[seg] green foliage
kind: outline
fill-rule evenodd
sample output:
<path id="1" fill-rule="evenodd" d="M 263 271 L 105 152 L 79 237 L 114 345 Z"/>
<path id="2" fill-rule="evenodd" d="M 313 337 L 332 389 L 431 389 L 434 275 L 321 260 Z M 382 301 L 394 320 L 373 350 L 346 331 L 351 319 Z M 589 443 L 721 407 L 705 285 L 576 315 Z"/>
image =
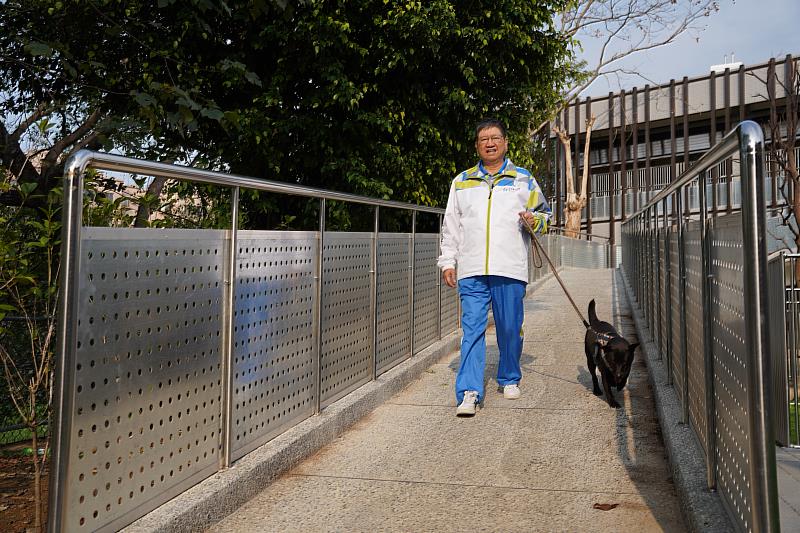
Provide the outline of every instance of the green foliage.
<path id="1" fill-rule="evenodd" d="M 61 224 L 58 219 L 61 202 L 61 188 L 55 187 L 42 199 L 35 198 L 30 184 L 19 185 L 4 181 L 2 189 L 18 191 L 22 199 L 22 206 L 0 208 L 0 361 L 3 373 L 4 394 L 2 400 L 4 405 L 13 405 L 22 423 L 34 432 L 41 421 L 47 419 L 52 368 L 53 345 L 55 340 L 55 307 L 57 299 L 58 249 L 60 238 Z M 35 203 L 37 207 L 27 207 Z"/>
<path id="2" fill-rule="evenodd" d="M 553 29 L 553 13 L 565 6 L 565 0 L 433 1 L 372 0 L 284 2 L 232 0 L 224 3 L 201 0 L 147 2 L 18 0 L 7 2 L 0 14 L 0 93 L 7 95 L 0 108 L 4 116 L 26 115 L 41 101 L 58 110 L 59 122 L 42 121 L 39 133 L 54 142 L 74 125 L 97 109 L 101 112 L 95 143 L 145 158 L 170 153 L 173 160 L 201 155 L 209 166 L 270 179 L 409 202 L 443 206 L 451 176 L 475 162 L 473 126 L 481 118 L 494 115 L 508 124 L 513 159 L 524 167 L 534 164 L 529 135 L 576 75 L 570 60 L 569 39 Z M 298 224 L 311 212 L 287 212 L 292 205 L 264 205 L 251 195 L 243 197 L 243 210 L 254 224 L 275 227 Z"/>

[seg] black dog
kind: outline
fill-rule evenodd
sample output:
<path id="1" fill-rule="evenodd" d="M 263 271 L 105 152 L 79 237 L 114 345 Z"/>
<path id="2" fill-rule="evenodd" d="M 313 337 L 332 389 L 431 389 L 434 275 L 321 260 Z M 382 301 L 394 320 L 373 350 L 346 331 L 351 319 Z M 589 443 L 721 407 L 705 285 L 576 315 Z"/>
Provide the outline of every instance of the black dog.
<path id="1" fill-rule="evenodd" d="M 639 343 L 629 344 L 616 330 L 611 324 L 598 320 L 595 309 L 595 301 L 591 300 L 588 308 L 589 322 L 585 336 L 585 350 L 587 361 L 587 365 L 593 381 L 593 393 L 598 396 L 602 394 L 600 390 L 594 368 L 599 368 L 607 402 L 613 408 L 620 408 L 614 397 L 611 388 L 615 385 L 618 391 L 622 390 L 628 379 L 634 357 L 634 353 Z"/>

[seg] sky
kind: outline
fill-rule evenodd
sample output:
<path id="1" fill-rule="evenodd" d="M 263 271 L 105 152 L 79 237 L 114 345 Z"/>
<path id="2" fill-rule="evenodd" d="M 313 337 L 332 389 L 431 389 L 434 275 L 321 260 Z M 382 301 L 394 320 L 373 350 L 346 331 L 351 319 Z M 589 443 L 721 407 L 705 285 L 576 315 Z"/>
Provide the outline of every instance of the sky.
<path id="1" fill-rule="evenodd" d="M 766 62 L 770 57 L 781 58 L 789 53 L 800 57 L 800 32 L 797 27 L 800 20 L 800 0 L 719 0 L 719 11 L 704 20 L 705 28 L 700 31 L 691 31 L 682 35 L 672 44 L 626 58 L 622 64 L 628 70 L 636 70 L 646 77 L 649 81 L 637 76 L 625 76 L 619 80 L 614 77 L 597 79 L 581 96 L 605 96 L 610 91 L 617 91 L 623 88 L 642 87 L 645 83 L 666 84 L 671 78 L 679 79 L 707 74 L 711 65 L 724 63 L 726 55 L 729 61 L 732 54 L 746 65 Z M 588 58 L 598 51 L 598 47 L 584 41 L 583 45 Z"/>

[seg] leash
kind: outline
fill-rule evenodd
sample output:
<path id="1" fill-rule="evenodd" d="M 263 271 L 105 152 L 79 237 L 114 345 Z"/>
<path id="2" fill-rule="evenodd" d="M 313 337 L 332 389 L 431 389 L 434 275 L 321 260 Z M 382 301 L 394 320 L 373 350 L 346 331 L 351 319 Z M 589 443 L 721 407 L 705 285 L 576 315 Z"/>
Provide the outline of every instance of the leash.
<path id="1" fill-rule="evenodd" d="M 534 231 L 524 216 L 520 215 L 521 219 L 528 229 L 533 244 L 532 251 L 534 266 L 539 269 L 543 264 L 540 257 L 544 257 L 549 265 L 552 272 L 570 302 L 586 328 L 591 330 L 599 337 L 604 335 L 593 330 L 575 303 L 571 295 L 557 272 L 556 268 L 536 236 Z M 538 254 L 538 265 L 536 258 Z"/>

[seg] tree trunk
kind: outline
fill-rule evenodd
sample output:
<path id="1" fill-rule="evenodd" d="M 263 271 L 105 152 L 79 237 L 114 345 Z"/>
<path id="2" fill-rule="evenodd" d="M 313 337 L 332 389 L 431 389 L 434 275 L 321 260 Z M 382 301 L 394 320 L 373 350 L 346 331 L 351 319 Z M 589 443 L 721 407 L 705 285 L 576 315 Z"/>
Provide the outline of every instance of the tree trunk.
<path id="1" fill-rule="evenodd" d="M 31 425 L 34 474 L 34 529 L 38 532 L 42 532 L 42 523 L 43 505 L 41 491 L 41 464 L 38 453 L 38 427 L 34 418 L 34 423 Z"/>

